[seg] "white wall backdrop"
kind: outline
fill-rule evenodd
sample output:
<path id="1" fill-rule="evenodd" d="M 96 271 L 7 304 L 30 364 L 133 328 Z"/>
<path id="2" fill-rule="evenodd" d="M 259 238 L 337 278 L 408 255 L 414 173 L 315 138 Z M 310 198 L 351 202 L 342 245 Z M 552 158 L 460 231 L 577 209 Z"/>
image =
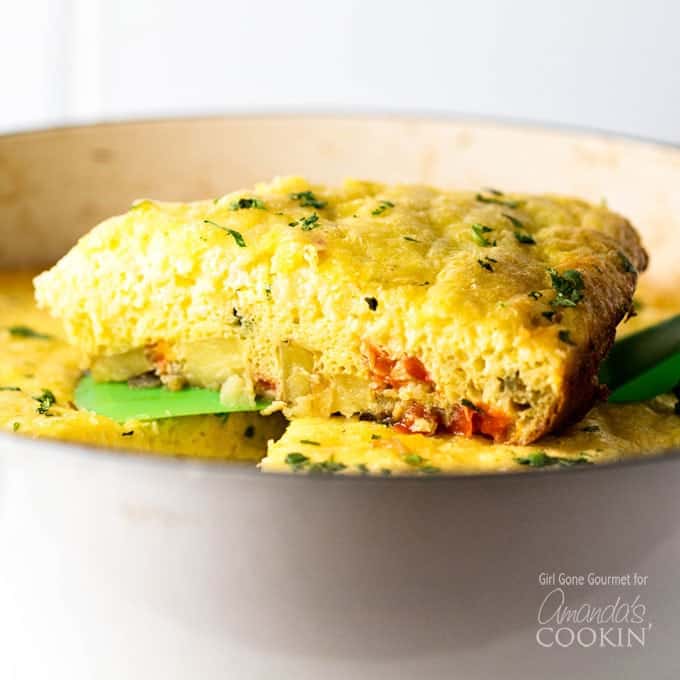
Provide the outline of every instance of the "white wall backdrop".
<path id="1" fill-rule="evenodd" d="M 0 130 L 22 129 L 53 123 L 199 112 L 295 110 L 428 111 L 498 115 L 595 127 L 680 142 L 680 2 L 669 0 L 488 0 L 403 2 L 396 0 L 251 0 L 247 2 L 196 0 L 0 0 Z"/>

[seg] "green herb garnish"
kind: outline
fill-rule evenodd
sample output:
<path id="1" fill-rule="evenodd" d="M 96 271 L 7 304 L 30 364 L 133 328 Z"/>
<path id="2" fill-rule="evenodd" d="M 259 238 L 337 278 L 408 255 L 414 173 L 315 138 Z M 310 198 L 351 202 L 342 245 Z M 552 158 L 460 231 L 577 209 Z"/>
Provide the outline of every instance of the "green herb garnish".
<path id="1" fill-rule="evenodd" d="M 371 214 L 375 216 L 381 215 L 383 213 L 389 208 L 395 207 L 395 204 L 390 201 L 384 200 L 379 203 L 378 207 L 373 210 Z"/>
<path id="2" fill-rule="evenodd" d="M 15 421 L 16 422 L 13 422 L 12 428 L 13 432 L 17 432 L 20 428 L 20 423 Z"/>
<path id="3" fill-rule="evenodd" d="M 618 255 L 620 259 L 624 272 L 637 274 L 637 270 L 626 255 L 622 251 L 618 251 Z"/>
<path id="4" fill-rule="evenodd" d="M 376 311 L 378 307 L 378 302 L 376 298 L 374 297 L 365 297 L 364 299 L 368 306 L 371 311 Z"/>
<path id="5" fill-rule="evenodd" d="M 412 466 L 418 466 L 422 464 L 424 460 L 420 455 L 411 453 L 413 454 L 407 454 L 404 458 L 404 462 Z"/>
<path id="6" fill-rule="evenodd" d="M 10 335 L 14 337 L 48 340 L 52 339 L 52 336 L 38 332 L 27 326 L 23 325 L 16 325 L 8 328 Z"/>
<path id="7" fill-rule="evenodd" d="M 502 216 L 509 220 L 514 227 L 519 230 L 523 230 L 524 229 L 524 225 L 522 221 L 511 215 L 506 213 L 502 213 Z"/>
<path id="8" fill-rule="evenodd" d="M 549 455 L 544 451 L 536 451 L 528 454 L 526 457 L 519 457 L 515 459 L 519 464 L 537 468 L 555 465 L 567 467 L 583 464 L 593 464 L 584 456 L 574 459 L 559 457 L 554 457 Z"/>
<path id="9" fill-rule="evenodd" d="M 369 473 L 368 467 L 367 467 L 365 463 L 361 463 L 356 465 L 357 470 L 363 475 L 365 475 Z"/>
<path id="10" fill-rule="evenodd" d="M 476 200 L 482 203 L 493 204 L 504 206 L 508 208 L 513 209 L 517 208 L 521 205 L 519 201 L 505 200 L 499 198 L 495 196 L 491 197 L 487 197 L 479 193 L 476 196 Z"/>
<path id="11" fill-rule="evenodd" d="M 131 431 L 126 431 L 121 433 L 121 436 L 126 437 L 135 435 L 134 434 L 134 430 L 129 430 Z"/>
<path id="12" fill-rule="evenodd" d="M 309 462 L 309 458 L 303 454 L 298 452 L 292 452 L 287 455 L 285 459 L 285 463 L 289 465 L 292 469 L 296 471 L 301 469 Z"/>
<path id="13" fill-rule="evenodd" d="M 579 271 L 571 269 L 565 270 L 561 275 L 553 268 L 547 269 L 551 279 L 552 286 L 556 293 L 555 298 L 549 303 L 553 306 L 575 307 L 577 303 L 583 299 L 584 295 L 584 283 L 582 275 Z"/>
<path id="14" fill-rule="evenodd" d="M 239 247 L 246 247 L 246 243 L 241 233 L 237 231 L 227 227 L 218 224 L 213 221 L 209 220 L 204 220 L 204 223 L 210 224 L 229 233 L 233 238 L 236 243 Z"/>
<path id="15" fill-rule="evenodd" d="M 50 408 L 56 403 L 56 399 L 54 395 L 51 390 L 47 389 L 43 389 L 41 395 L 32 398 L 39 403 L 36 412 L 41 415 L 47 415 Z"/>
<path id="16" fill-rule="evenodd" d="M 420 241 L 412 237 L 408 236 L 403 236 L 403 239 L 410 242 L 416 243 L 420 243 Z"/>
<path id="17" fill-rule="evenodd" d="M 485 260 L 479 259 L 477 261 L 481 268 L 489 272 L 493 272 L 494 270 L 492 264 L 496 262 L 496 260 L 487 257 L 483 259 Z"/>
<path id="18" fill-rule="evenodd" d="M 328 203 L 317 198 L 312 191 L 303 191 L 290 194 L 290 200 L 300 201 L 300 205 L 303 207 L 312 207 L 318 209 L 323 209 Z"/>
<path id="19" fill-rule="evenodd" d="M 569 330 L 563 330 L 559 330 L 558 335 L 559 340 L 567 344 L 575 346 L 576 344 L 571 338 Z"/>
<path id="20" fill-rule="evenodd" d="M 427 475 L 432 475 L 437 474 L 441 472 L 441 469 L 435 466 L 429 465 L 425 465 L 420 468 L 420 472 Z"/>
<path id="21" fill-rule="evenodd" d="M 519 243 L 523 244 L 532 245 L 536 244 L 535 240 L 531 235 L 519 232 L 520 231 L 514 231 L 515 238 Z"/>
<path id="22" fill-rule="evenodd" d="M 488 247 L 493 245 L 497 245 L 495 241 L 491 241 L 483 234 L 489 233 L 493 230 L 487 226 L 477 223 L 471 225 L 472 237 L 475 242 L 479 245 L 483 247 Z"/>
<path id="23" fill-rule="evenodd" d="M 294 227 L 298 225 L 302 226 L 301 227 L 302 231 L 309 231 L 320 226 L 319 221 L 319 217 L 315 212 L 309 216 L 293 222 L 289 223 L 289 226 Z"/>
<path id="24" fill-rule="evenodd" d="M 6 391 L 7 392 L 16 392 L 21 391 L 21 388 L 14 386 L 0 386 L 0 392 Z"/>
<path id="25" fill-rule="evenodd" d="M 381 439 L 381 436 L 373 433 L 371 435 L 371 440 L 377 440 Z"/>
<path id="26" fill-rule="evenodd" d="M 319 473 L 333 474 L 346 468 L 345 464 L 340 462 L 336 462 L 332 460 L 326 460 L 326 461 L 310 464 L 308 470 L 310 474 Z"/>
<path id="27" fill-rule="evenodd" d="M 303 439 L 298 441 L 302 444 L 317 446 L 321 446 L 320 442 L 309 440 Z"/>
<path id="28" fill-rule="evenodd" d="M 532 298 L 533 300 L 537 300 L 542 297 L 542 293 L 538 291 L 531 291 L 528 293 L 528 297 Z"/>
<path id="29" fill-rule="evenodd" d="M 262 200 L 258 198 L 252 197 L 243 197 L 245 198 L 240 198 L 231 202 L 229 206 L 230 210 L 255 209 L 260 209 L 264 210 L 265 206 Z"/>

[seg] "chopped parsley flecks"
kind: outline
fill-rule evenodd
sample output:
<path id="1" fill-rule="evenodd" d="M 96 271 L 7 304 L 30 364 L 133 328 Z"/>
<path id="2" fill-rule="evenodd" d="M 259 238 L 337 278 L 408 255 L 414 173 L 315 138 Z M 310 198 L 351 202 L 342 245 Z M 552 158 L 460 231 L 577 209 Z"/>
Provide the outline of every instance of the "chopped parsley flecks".
<path id="1" fill-rule="evenodd" d="M 387 200 L 383 200 L 379 202 L 379 205 L 370 213 L 374 216 L 378 216 L 385 212 L 387 209 L 395 207 L 395 204 L 392 202 Z"/>
<path id="2" fill-rule="evenodd" d="M 430 465 L 425 465 L 420 467 L 420 472 L 427 475 L 433 475 L 437 474 L 441 472 L 441 469 L 438 467 Z"/>
<path id="3" fill-rule="evenodd" d="M 381 436 L 374 433 L 372 433 L 371 436 L 371 440 L 377 440 L 381 439 Z"/>
<path id="4" fill-rule="evenodd" d="M 519 230 L 524 230 L 524 225 L 522 221 L 510 214 L 506 213 L 502 213 L 502 216 L 509 220 L 514 227 Z"/>
<path id="5" fill-rule="evenodd" d="M 559 340 L 564 343 L 574 346 L 577 344 L 571 339 L 570 331 L 565 329 L 561 329 L 563 330 L 559 330 L 558 335 Z"/>
<path id="6" fill-rule="evenodd" d="M 368 306 L 371 311 L 376 311 L 378 307 L 378 302 L 376 298 L 374 297 L 365 297 L 364 299 Z"/>
<path id="7" fill-rule="evenodd" d="M 129 430 L 131 431 L 126 431 L 121 433 L 121 436 L 126 437 L 133 436 L 134 434 L 134 430 Z"/>
<path id="8" fill-rule="evenodd" d="M 14 386 L 0 386 L 0 392 L 16 392 L 21 391 L 21 388 Z"/>
<path id="9" fill-rule="evenodd" d="M 309 231 L 320 226 L 319 221 L 319 217 L 315 212 L 309 216 L 293 222 L 288 223 L 290 227 L 295 227 L 299 225 L 303 231 Z"/>
<path id="10" fill-rule="evenodd" d="M 543 296 L 542 292 L 538 291 L 531 291 L 528 293 L 528 297 L 532 298 L 533 300 L 537 300 Z"/>
<path id="11" fill-rule="evenodd" d="M 496 195 L 489 197 L 479 193 L 476 196 L 476 200 L 481 203 L 494 204 L 500 205 L 511 209 L 515 209 L 519 207 L 520 203 L 519 201 L 507 200 L 500 198 Z"/>
<path id="12" fill-rule="evenodd" d="M 383 468 L 379 471 L 382 476 L 387 477 L 391 476 L 392 472 L 391 469 L 387 468 Z"/>
<path id="13" fill-rule="evenodd" d="M 583 299 L 584 295 L 584 283 L 582 275 L 579 271 L 571 269 L 566 270 L 560 274 L 554 268 L 549 268 L 548 272 L 550 276 L 552 286 L 556 294 L 550 304 L 554 306 L 575 307 L 577 303 Z"/>
<path id="14" fill-rule="evenodd" d="M 428 463 L 428 461 L 418 454 L 412 453 L 404 456 L 403 460 L 408 465 L 416 468 L 420 474 L 430 475 L 438 474 L 441 470 L 439 468 Z"/>
<path id="15" fill-rule="evenodd" d="M 503 192 L 492 187 L 484 187 L 482 192 L 495 196 L 499 197 L 504 195 Z"/>
<path id="16" fill-rule="evenodd" d="M 319 473 L 332 474 L 345 469 L 346 465 L 342 463 L 334 461 L 332 458 L 321 462 L 311 462 L 309 457 L 299 452 L 292 452 L 286 455 L 285 462 L 294 471 L 306 470 L 309 474 Z"/>
<path id="17" fill-rule="evenodd" d="M 346 465 L 344 463 L 333 461 L 333 459 L 310 464 L 307 471 L 311 474 L 320 473 L 334 474 L 333 473 L 346 469 Z"/>
<path id="18" fill-rule="evenodd" d="M 462 398 L 464 399 L 461 399 L 461 404 L 466 407 L 478 413 L 483 413 L 482 409 L 470 400 L 466 398 Z"/>
<path id="19" fill-rule="evenodd" d="M 309 457 L 299 452 L 291 452 L 286 455 L 285 462 L 288 465 L 294 470 L 298 470 L 302 469 L 305 465 L 309 463 Z"/>
<path id="20" fill-rule="evenodd" d="M 17 432 L 20 428 L 20 423 L 15 421 L 16 422 L 13 422 L 12 428 L 13 432 Z"/>
<path id="21" fill-rule="evenodd" d="M 589 433 L 599 432 L 601 428 L 597 425 L 589 425 L 581 428 L 580 427 L 581 431 Z"/>
<path id="22" fill-rule="evenodd" d="M 498 261 L 490 257 L 486 257 L 483 259 L 478 259 L 477 261 L 480 267 L 485 270 L 489 272 L 493 272 L 494 270 L 492 265 Z"/>
<path id="23" fill-rule="evenodd" d="M 369 469 L 365 463 L 361 463 L 356 465 L 357 470 L 363 475 L 367 475 L 369 473 Z"/>
<path id="24" fill-rule="evenodd" d="M 238 308 L 233 307 L 232 310 L 232 315 L 234 319 L 234 325 L 241 326 L 243 322 L 243 318 L 239 313 L 237 309 Z"/>
<path id="25" fill-rule="evenodd" d="M 39 403 L 36 412 L 41 415 L 48 415 L 49 409 L 56 403 L 56 399 L 54 395 L 51 390 L 47 389 L 43 389 L 41 395 L 32 398 Z"/>
<path id="26" fill-rule="evenodd" d="M 529 245 L 535 245 L 536 243 L 535 239 L 529 234 L 518 231 L 513 231 L 515 238 L 519 243 Z"/>
<path id="27" fill-rule="evenodd" d="M 254 209 L 259 209 L 264 210 L 265 206 L 264 202 L 260 199 L 255 197 L 244 197 L 235 200 L 230 203 L 229 207 L 231 210 Z"/>
<path id="28" fill-rule="evenodd" d="M 412 466 L 420 466 L 425 461 L 420 455 L 413 453 L 404 456 L 404 462 Z"/>
<path id="29" fill-rule="evenodd" d="M 629 273 L 637 274 L 637 270 L 629 259 L 622 251 L 618 251 L 618 255 L 624 272 Z"/>
<path id="30" fill-rule="evenodd" d="M 420 243 L 420 241 L 419 240 L 409 236 L 403 236 L 403 239 L 410 242 L 416 243 Z"/>
<path id="31" fill-rule="evenodd" d="M 246 247 L 246 243 L 241 233 L 237 231 L 227 227 L 218 224 L 213 221 L 209 220 L 204 220 L 204 223 L 210 224 L 230 234 L 233 238 L 235 242 L 238 247 Z"/>
<path id="32" fill-rule="evenodd" d="M 496 241 L 489 240 L 485 235 L 493 231 L 490 227 L 477 223 L 471 225 L 472 239 L 479 245 L 483 247 L 496 246 Z"/>
<path id="33" fill-rule="evenodd" d="M 312 440 L 302 439 L 298 441 L 300 442 L 299 443 L 307 445 L 317 446 L 321 446 L 320 442 L 314 441 Z"/>
<path id="34" fill-rule="evenodd" d="M 302 207 L 312 207 L 318 209 L 323 209 L 327 204 L 327 202 L 317 198 L 312 191 L 303 191 L 290 194 L 290 200 L 299 201 Z"/>
<path id="35" fill-rule="evenodd" d="M 52 339 L 52 336 L 37 331 L 25 325 L 17 325 L 7 328 L 11 336 L 21 338 L 27 338 L 47 340 Z"/>
<path id="36" fill-rule="evenodd" d="M 254 437 L 255 433 L 255 426 L 251 424 L 244 429 L 243 436 L 246 438 L 251 439 Z"/>
<path id="37" fill-rule="evenodd" d="M 554 457 L 549 455 L 544 451 L 535 451 L 524 457 L 517 457 L 516 460 L 519 464 L 537 468 L 555 465 L 559 465 L 565 467 L 570 467 L 583 464 L 591 464 L 593 463 L 584 456 L 577 458 L 572 458 Z"/>

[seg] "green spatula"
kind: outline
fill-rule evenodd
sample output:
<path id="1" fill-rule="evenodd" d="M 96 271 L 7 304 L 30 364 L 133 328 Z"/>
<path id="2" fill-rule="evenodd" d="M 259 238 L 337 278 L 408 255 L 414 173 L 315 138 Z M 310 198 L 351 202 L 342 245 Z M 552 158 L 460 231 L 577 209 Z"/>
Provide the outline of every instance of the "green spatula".
<path id="1" fill-rule="evenodd" d="M 261 410 L 270 404 L 269 400 L 257 399 L 255 409 L 247 399 L 233 399 L 228 402 L 221 401 L 219 392 L 195 387 L 191 387 L 176 391 L 170 391 L 164 387 L 132 388 L 125 382 L 112 382 L 96 383 L 89 374 L 81 379 L 75 393 L 75 403 L 79 408 L 86 409 L 120 422 L 131 420 L 150 420 L 193 415 L 239 412 Z"/>
<path id="2" fill-rule="evenodd" d="M 608 401 L 617 402 L 629 402 L 642 401 L 671 391 L 680 381 L 680 314 L 665 321 L 628 336 L 616 342 L 601 367 L 599 375 L 601 383 L 606 384 L 612 391 Z"/>

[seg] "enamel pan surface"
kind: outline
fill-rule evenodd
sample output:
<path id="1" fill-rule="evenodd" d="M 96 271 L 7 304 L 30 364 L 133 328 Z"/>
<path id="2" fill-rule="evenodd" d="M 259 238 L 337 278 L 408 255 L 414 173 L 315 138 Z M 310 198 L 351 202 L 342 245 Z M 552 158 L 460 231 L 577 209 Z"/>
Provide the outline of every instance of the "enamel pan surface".
<path id="1" fill-rule="evenodd" d="M 675 678 L 680 667 L 680 527 L 680 458 L 675 454 L 636 463 L 558 473 L 428 479 L 327 479 L 264 475 L 248 468 L 127 454 L 5 435 L 0 438 L 0 677 L 89 679 L 280 678 L 465 678 Z M 680 281 L 680 149 L 600 134 L 467 120 L 306 116 L 265 116 L 146 121 L 58 129 L 0 137 L 0 268 L 49 265 L 100 219 L 124 211 L 136 197 L 187 200 L 216 196 L 274 175 L 301 174 L 319 182 L 337 182 L 347 176 L 474 188 L 491 186 L 521 191 L 566 193 L 601 200 L 630 217 L 642 233 L 653 260 L 648 277 L 674 295 Z"/>

